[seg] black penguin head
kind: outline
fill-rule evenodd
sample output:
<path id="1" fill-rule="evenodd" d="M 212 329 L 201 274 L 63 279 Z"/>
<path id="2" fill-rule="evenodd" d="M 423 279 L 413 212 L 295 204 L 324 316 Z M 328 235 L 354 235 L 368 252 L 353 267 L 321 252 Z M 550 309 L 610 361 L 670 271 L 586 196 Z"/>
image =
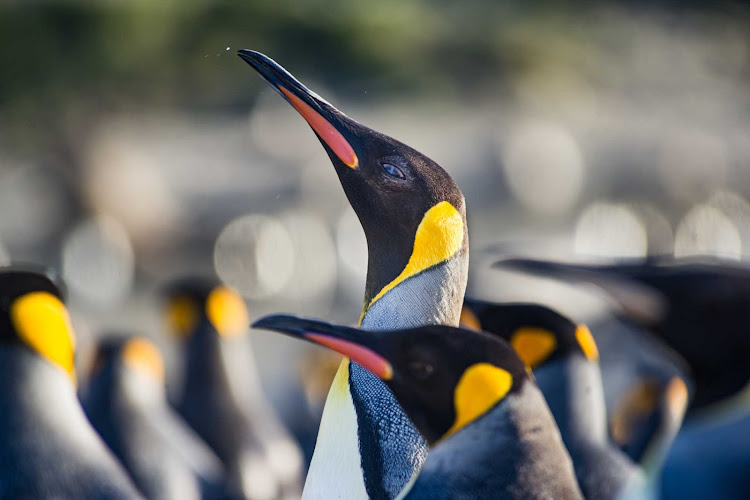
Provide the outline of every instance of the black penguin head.
<path id="1" fill-rule="evenodd" d="M 152 382 L 161 387 L 165 384 L 165 368 L 161 354 L 157 346 L 145 337 L 117 334 L 108 336 L 98 344 L 90 376 L 92 379 L 105 374 L 115 379 L 120 379 L 131 374 L 138 374 L 141 378 Z"/>
<path id="2" fill-rule="evenodd" d="M 248 50 L 239 50 L 239 56 L 249 64 L 300 113 L 312 128 L 330 157 L 348 199 L 360 219 L 368 241 L 369 266 L 365 295 L 365 310 L 377 298 L 404 280 L 459 253 L 466 255 L 468 244 L 464 198 L 459 188 L 443 169 L 424 155 L 392 138 L 363 126 L 345 115 L 307 88 L 277 63 L 263 54 Z"/>
<path id="3" fill-rule="evenodd" d="M 497 304 L 468 299 L 464 303 L 461 318 L 461 324 L 466 327 L 485 331 L 499 336 L 510 343 L 525 363 L 532 369 L 546 362 L 570 356 L 582 356 L 591 361 L 598 362 L 598 349 L 589 329 L 583 324 L 577 325 L 565 316 L 545 306 L 519 303 Z"/>
<path id="4" fill-rule="evenodd" d="M 259 320 L 252 326 L 277 331 L 322 345 L 347 356 L 386 382 L 414 424 L 431 445 L 450 436 L 486 413 L 510 394 L 519 391 L 523 384 L 529 381 L 529 375 L 524 364 L 509 345 L 500 338 L 480 332 L 436 325 L 403 330 L 373 332 L 285 315 L 271 315 Z"/>
<path id="5" fill-rule="evenodd" d="M 223 338 L 230 338 L 245 334 L 249 324 L 249 318 L 245 302 L 237 293 L 214 278 L 203 278 L 191 277 L 176 281 L 167 287 L 164 294 L 164 316 L 167 330 L 177 338 L 183 340 L 187 340 L 201 328 L 207 328 L 216 333 Z"/>
<path id="6" fill-rule="evenodd" d="M 26 346 L 35 353 L 61 370 L 75 382 L 74 360 L 76 340 L 68 312 L 63 302 L 64 298 L 62 290 L 45 270 L 39 267 L 25 266 L 11 266 L 0 269 L 0 342 Z"/>

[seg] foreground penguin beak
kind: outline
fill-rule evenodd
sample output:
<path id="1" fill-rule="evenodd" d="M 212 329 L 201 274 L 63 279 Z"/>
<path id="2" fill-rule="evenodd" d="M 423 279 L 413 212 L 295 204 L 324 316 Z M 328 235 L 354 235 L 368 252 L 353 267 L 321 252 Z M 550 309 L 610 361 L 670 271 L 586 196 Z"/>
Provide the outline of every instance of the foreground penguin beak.
<path id="1" fill-rule="evenodd" d="M 252 327 L 277 331 L 293 337 L 302 338 L 314 343 L 324 346 L 346 356 L 383 380 L 390 380 L 394 374 L 391 364 L 383 357 L 372 349 L 375 337 L 367 331 L 286 315 L 270 315 L 262 318 L 253 323 Z"/>
<path id="2" fill-rule="evenodd" d="M 355 170 L 359 168 L 359 160 L 354 150 L 345 136 L 347 130 L 342 126 L 346 116 L 319 96 L 307 88 L 276 62 L 261 53 L 245 49 L 240 49 L 237 54 L 249 64 L 286 100 L 293 106 L 308 123 L 319 138 L 336 156 L 345 165 Z"/>

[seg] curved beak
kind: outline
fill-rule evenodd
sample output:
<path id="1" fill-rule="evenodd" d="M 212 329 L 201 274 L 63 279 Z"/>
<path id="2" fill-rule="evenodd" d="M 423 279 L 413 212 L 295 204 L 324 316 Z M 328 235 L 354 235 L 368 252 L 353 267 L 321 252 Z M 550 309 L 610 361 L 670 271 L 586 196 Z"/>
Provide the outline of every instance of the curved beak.
<path id="1" fill-rule="evenodd" d="M 378 377 L 384 380 L 390 380 L 393 375 L 393 370 L 391 365 L 377 350 L 378 337 L 367 331 L 339 325 L 332 325 L 325 322 L 296 317 L 289 315 L 268 315 L 254 322 L 251 327 L 276 331 L 290 336 L 304 339 L 316 344 L 326 347 L 348 357 Z"/>
<path id="2" fill-rule="evenodd" d="M 342 163 L 352 169 L 357 170 L 359 166 L 359 160 L 352 146 L 345 136 L 347 130 L 344 125 L 346 121 L 351 121 L 346 116 L 300 82 L 280 65 L 270 58 L 256 51 L 242 49 L 237 52 L 240 57 L 251 66 L 286 100 L 294 107 L 307 122 L 319 138 Z"/>

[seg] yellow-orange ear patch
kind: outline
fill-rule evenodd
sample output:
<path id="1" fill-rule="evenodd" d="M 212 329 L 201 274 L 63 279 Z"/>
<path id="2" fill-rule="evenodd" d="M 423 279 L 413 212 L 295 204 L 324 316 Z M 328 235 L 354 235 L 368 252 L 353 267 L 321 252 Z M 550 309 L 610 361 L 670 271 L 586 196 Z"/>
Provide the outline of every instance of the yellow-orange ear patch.
<path id="1" fill-rule="evenodd" d="M 197 325 L 199 319 L 198 306 L 194 300 L 186 296 L 179 296 L 172 299 L 167 305 L 165 315 L 165 319 L 167 330 L 177 338 L 184 339 L 188 337 Z"/>
<path id="2" fill-rule="evenodd" d="M 445 435 L 447 436 L 457 431 L 484 414 L 493 407 L 496 403 L 504 398 L 512 386 L 513 380 L 511 374 L 503 369 L 487 363 L 479 363 L 471 366 L 463 373 L 454 391 L 454 401 L 456 416 L 455 422 Z"/>
<path id="3" fill-rule="evenodd" d="M 473 311 L 468 307 L 464 305 L 462 308 L 459 321 L 460 326 L 480 331 L 482 330 L 481 322 Z"/>
<path id="4" fill-rule="evenodd" d="M 60 299 L 48 292 L 33 292 L 17 298 L 12 304 L 10 312 L 11 320 L 20 339 L 40 355 L 65 371 L 75 381 L 74 364 L 75 336 L 67 310 Z"/>
<path id="5" fill-rule="evenodd" d="M 211 323 L 221 336 L 229 337 L 241 334 L 247 330 L 249 326 L 249 318 L 246 306 L 242 298 L 235 291 L 223 286 L 214 289 L 210 294 L 206 303 L 206 313 Z"/>
<path id="6" fill-rule="evenodd" d="M 687 387 L 684 381 L 678 376 L 674 376 L 666 388 L 666 395 L 665 397 L 670 411 L 673 417 L 682 418 L 688 403 L 689 396 Z"/>
<path id="7" fill-rule="evenodd" d="M 550 357 L 557 347 L 557 341 L 555 335 L 551 332 L 545 329 L 533 327 L 522 327 L 515 331 L 512 336 L 510 343 L 519 356 L 526 365 L 533 369 Z"/>
<path id="8" fill-rule="evenodd" d="M 163 382 L 165 378 L 165 369 L 161 355 L 157 347 L 150 341 L 141 337 L 136 337 L 127 341 L 122 351 L 122 358 L 126 366 L 138 372 L 145 373 L 159 381 Z"/>
<path id="9" fill-rule="evenodd" d="M 587 359 L 591 361 L 599 361 L 599 356 L 598 349 L 589 328 L 585 325 L 581 324 L 577 328 L 575 333 L 577 341 L 584 353 Z"/>

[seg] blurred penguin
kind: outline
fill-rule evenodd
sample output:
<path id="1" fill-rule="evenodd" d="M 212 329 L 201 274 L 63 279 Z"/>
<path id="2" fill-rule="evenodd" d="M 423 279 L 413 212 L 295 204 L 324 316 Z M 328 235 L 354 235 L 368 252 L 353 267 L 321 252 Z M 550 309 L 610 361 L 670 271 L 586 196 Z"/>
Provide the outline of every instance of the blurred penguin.
<path id="1" fill-rule="evenodd" d="M 184 351 L 182 387 L 176 403 L 177 409 L 185 419 L 212 448 L 223 462 L 226 470 L 229 490 L 234 496 L 257 500 L 300 497 L 303 455 L 264 397 L 248 340 L 249 319 L 245 303 L 237 293 L 213 279 L 188 278 L 174 283 L 167 289 L 165 308 L 169 330 L 182 344 Z"/>
<path id="2" fill-rule="evenodd" d="M 710 258 L 677 259 L 669 257 L 652 257 L 646 260 L 618 262 L 608 265 L 569 264 L 529 259 L 512 259 L 500 261 L 497 265 L 549 278 L 591 283 L 599 287 L 618 304 L 623 315 L 677 352 L 688 363 L 694 384 L 694 394 L 689 407 L 690 413 L 736 395 L 747 389 L 750 382 L 750 321 L 750 267 L 739 263 Z"/>
<path id="3" fill-rule="evenodd" d="M 15 266 L 0 269 L 0 421 L 0 499 L 37 498 L 125 499 L 141 497 L 127 475 L 88 422 L 76 396 L 76 379 L 74 371 L 75 338 L 61 292 L 52 279 L 38 269 Z"/>
<path id="4" fill-rule="evenodd" d="M 585 498 L 612 499 L 644 482 L 642 470 L 609 441 L 605 403 L 600 370 L 598 365 L 599 353 L 593 337 L 585 325 L 578 325 L 550 308 L 534 304 L 498 304 L 466 299 L 462 315 L 462 322 L 465 326 L 495 334 L 510 343 L 524 362 L 530 367 L 560 430 L 561 435 L 572 459 L 580 486 Z"/>
<path id="5" fill-rule="evenodd" d="M 98 347 L 90 382 L 83 398 L 83 404 L 89 419 L 110 448 L 125 466 L 139 489 L 150 499 L 182 499 L 215 498 L 220 495 L 223 476 L 221 462 L 208 447 L 169 407 L 165 395 L 163 362 L 157 347 L 145 338 L 133 336 L 109 336 Z"/>

